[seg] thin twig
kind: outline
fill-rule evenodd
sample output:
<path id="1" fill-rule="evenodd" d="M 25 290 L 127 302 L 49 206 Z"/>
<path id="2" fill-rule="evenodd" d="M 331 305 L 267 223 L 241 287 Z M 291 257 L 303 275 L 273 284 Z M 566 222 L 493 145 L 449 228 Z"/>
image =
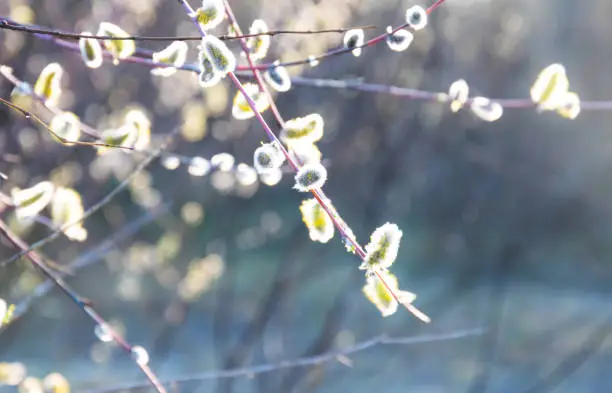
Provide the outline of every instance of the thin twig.
<path id="1" fill-rule="evenodd" d="M 427 8 L 426 12 L 429 14 L 435 10 L 437 8 L 442 5 L 445 1 L 446 0 L 437 0 L 436 2 L 429 7 Z"/>
<path id="2" fill-rule="evenodd" d="M 443 103 L 446 104 L 453 100 L 444 92 L 434 92 L 415 89 L 391 85 L 387 85 L 370 83 L 365 83 L 358 79 L 341 80 L 295 76 L 291 78 L 293 84 L 300 86 L 305 86 L 319 88 L 341 89 L 354 90 L 364 92 L 390 95 L 401 98 Z M 537 108 L 538 104 L 533 102 L 530 98 L 490 98 L 491 101 L 498 103 L 505 108 L 512 109 L 533 109 Z M 612 101 L 581 101 L 580 105 L 581 109 L 587 111 L 612 110 Z M 469 97 L 464 106 L 469 107 L 474 99 Z M 240 76 L 249 77 L 247 72 L 243 72 Z"/>
<path id="3" fill-rule="evenodd" d="M 351 47 L 344 47 L 329 51 L 320 55 L 305 59 L 281 63 L 278 65 L 288 67 L 308 64 L 314 61 L 320 61 L 331 57 L 345 54 L 353 51 L 353 50 L 376 45 L 390 36 L 403 29 L 411 29 L 414 33 L 414 29 L 407 23 L 405 23 L 385 33 L 384 33 L 364 42 L 363 44 Z M 437 0 L 435 3 L 426 9 L 427 14 L 429 14 L 444 3 L 446 0 Z M 272 64 L 261 64 L 256 66 L 259 69 L 266 69 L 274 65 Z M 237 72 L 246 68 L 240 66 L 236 67 Z"/>
<path id="4" fill-rule="evenodd" d="M 155 159 L 166 146 L 170 142 L 170 137 L 168 140 L 155 152 L 142 160 L 130 174 L 118 185 L 114 189 L 95 204 L 86 210 L 83 216 L 71 222 L 66 223 L 46 237 L 30 245 L 27 249 L 20 252 L 7 259 L 0 261 L 0 268 L 4 267 L 20 258 L 30 252 L 46 245 L 56 239 L 68 228 L 85 220 L 99 210 L 124 189 L 125 189 L 132 179 Z M 170 134 L 173 135 L 179 130 L 176 130 Z"/>
<path id="5" fill-rule="evenodd" d="M 93 249 L 80 255 L 67 265 L 62 267 L 73 273 L 91 265 L 96 262 L 101 261 L 103 256 L 109 252 L 119 242 L 123 241 L 136 233 L 140 229 L 154 220 L 161 214 L 167 210 L 168 205 L 164 205 L 145 214 L 128 224 L 109 236 Z M 0 328 L 0 332 L 5 329 L 14 322 L 25 314 L 34 300 L 40 298 L 50 292 L 54 285 L 53 281 L 48 279 L 32 290 L 31 294 L 17 303 L 12 314 L 9 322 Z M 58 272 L 59 276 L 63 277 L 66 273 Z"/>
<path id="6" fill-rule="evenodd" d="M 312 189 L 311 192 L 319 204 L 328 215 L 335 226 L 343 238 L 351 244 L 356 251 L 357 255 L 364 261 L 366 254 L 362 247 L 356 240 L 354 236 L 338 213 L 331 205 L 329 201 L 321 189 Z M 234 72 L 230 71 L 227 75 L 242 94 L 271 142 L 276 143 L 293 170 L 297 172 L 300 168 L 299 164 L 291 156 L 259 112 L 255 103 L 246 91 Z M 431 319 L 413 305 L 408 303 L 402 302 L 396 290 L 388 284 L 382 274 L 377 270 L 372 271 L 397 303 L 402 305 L 416 317 L 424 322 L 429 323 Z M 193 9 L 187 0 L 178 0 L 203 37 L 205 37 L 206 33 L 198 21 Z M 387 36 L 400 29 L 399 28 L 389 33 L 380 36 L 372 40 L 368 41 L 368 45 L 372 45 L 383 40 Z"/>
<path id="7" fill-rule="evenodd" d="M 165 37 L 151 36 L 131 36 L 121 37 L 101 35 L 85 35 L 71 32 L 67 32 L 35 25 L 22 24 L 5 17 L 0 17 L 0 29 L 16 31 L 32 34 L 38 34 L 52 36 L 59 38 L 75 40 L 83 38 L 89 39 L 110 40 L 123 41 L 127 40 L 132 41 L 197 41 L 201 40 L 201 36 L 169 36 Z M 368 30 L 378 28 L 374 25 L 359 26 L 328 29 L 312 30 L 276 30 L 253 34 L 224 35 L 216 37 L 222 40 L 232 40 L 262 36 L 291 35 L 312 35 L 328 33 L 344 33 L 349 30 L 354 29 L 359 29 Z"/>
<path id="8" fill-rule="evenodd" d="M 70 141 L 58 135 L 50 128 L 48 124 L 31 112 L 24 109 L 1 98 L 0 103 L 7 105 L 16 111 L 21 113 L 28 119 L 36 122 L 45 128 L 51 134 L 60 140 L 65 143 L 88 146 L 99 146 L 121 150 L 142 155 L 155 154 L 160 157 L 177 159 L 181 165 L 189 165 L 193 162 L 194 157 L 168 151 L 164 150 L 157 152 L 155 149 L 147 148 L 136 149 L 133 147 L 81 141 Z M 65 112 L 55 107 L 48 106 L 43 98 L 34 92 L 32 88 L 24 90 L 27 94 L 56 116 Z M 9 67 L 0 65 L 0 74 L 8 80 L 15 86 L 22 86 L 28 83 L 17 78 Z M 98 137 L 102 134 L 98 130 L 78 119 L 77 124 L 83 133 L 92 137 Z M 210 171 L 211 173 L 219 167 L 211 164 Z"/>
<path id="9" fill-rule="evenodd" d="M 376 45 L 391 35 L 404 28 L 411 28 L 407 22 L 390 31 L 376 36 L 360 45 L 353 47 L 341 47 L 324 53 L 317 56 L 307 58 L 278 64 L 278 65 L 287 67 L 294 66 L 304 65 L 308 64 L 314 60 L 318 62 L 327 58 L 345 54 L 351 52 L 355 49 Z M 63 40 L 55 35 L 51 35 L 42 33 L 34 33 L 34 36 L 42 39 L 51 40 L 57 43 L 69 44 L 76 45 L 76 48 L 80 51 L 78 44 L 74 42 Z M 264 63 L 251 66 L 237 66 L 236 71 L 249 70 L 256 68 L 260 70 L 265 70 L 275 65 L 271 63 Z M 19 27 L 19 31 L 27 32 L 27 27 L 14 21 L 10 21 L 13 27 Z M 67 34 L 72 38 L 80 35 L 72 32 Z M 171 64 L 167 65 L 157 64 L 157 66 L 172 66 Z M 240 39 L 247 37 L 243 35 Z M 104 38 L 107 36 L 99 36 Z"/>
<path id="10" fill-rule="evenodd" d="M 358 79 L 341 80 L 320 78 L 313 78 L 298 76 L 294 76 L 290 78 L 293 85 L 319 88 L 346 89 L 371 93 L 386 94 L 405 99 L 418 100 L 442 103 L 446 104 L 452 101 L 446 92 L 435 92 L 390 85 L 366 83 Z M 529 98 L 488 98 L 493 102 L 497 103 L 506 109 L 535 109 L 538 105 Z M 135 56 L 122 59 L 123 62 L 134 63 L 151 68 L 164 67 L 175 67 L 169 64 L 154 62 L 150 59 L 152 51 L 137 49 L 137 53 L 150 58 Z M 580 102 L 581 111 L 603 111 L 612 110 L 612 100 L 588 100 Z M 252 66 L 238 66 L 235 74 L 243 78 L 252 78 Z M 78 44 L 58 39 L 53 39 L 54 43 L 72 51 L 79 52 Z M 199 74 L 199 66 L 194 63 L 186 63 L 176 69 Z M 111 54 L 103 49 L 103 57 L 112 58 Z M 465 103 L 465 107 L 469 107 L 474 99 L 469 98 Z M 269 63 L 264 68 L 261 63 L 256 69 L 268 68 L 273 64 Z"/>
<path id="11" fill-rule="evenodd" d="M 257 84 L 261 92 L 263 92 L 266 96 L 270 105 L 270 108 L 277 122 L 279 127 L 284 127 L 284 121 L 279 111 L 273 98 L 263 81 L 260 70 L 255 67 L 255 63 L 252 58 L 249 48 L 248 48 L 246 39 L 242 38 L 240 40 L 241 46 L 246 56 L 247 61 Z M 238 35 L 242 35 L 242 31 L 232 10 L 228 0 L 224 0 L 226 15 L 227 15 L 231 25 Z"/>
<path id="12" fill-rule="evenodd" d="M 350 47 L 343 46 L 329 51 L 316 56 L 311 56 L 305 59 L 293 60 L 295 61 L 282 62 L 278 64 L 266 63 L 259 64 L 254 67 L 261 70 L 269 69 L 270 67 L 277 66 L 291 67 L 311 64 L 313 61 L 318 62 L 329 58 L 346 54 L 352 52 L 356 49 L 364 48 L 378 44 L 389 36 L 394 34 L 401 29 L 410 28 L 409 23 L 405 23 L 387 32 L 379 35 L 363 43 L 363 44 Z M 237 66 L 236 71 L 250 70 L 252 67 L 248 66 Z"/>
<path id="13" fill-rule="evenodd" d="M 95 310 L 88 299 L 83 298 L 68 286 L 61 277 L 49 269 L 37 252 L 32 250 L 28 245 L 10 230 L 3 220 L 0 220 L 0 233 L 12 244 L 21 251 L 37 270 L 54 283 L 65 294 L 88 316 L 93 320 L 96 325 L 104 326 L 115 342 L 131 356 L 132 352 L 133 346 L 114 330 Z M 147 364 L 141 362 L 135 361 L 137 365 L 145 375 L 153 387 L 160 393 L 165 393 L 166 391 L 155 374 Z"/>
<path id="14" fill-rule="evenodd" d="M 40 118 L 31 112 L 20 107 L 3 98 L 0 97 L 0 102 L 10 108 L 17 112 L 21 113 L 26 119 L 33 121 L 44 127 L 49 133 L 60 140 L 64 144 L 68 143 L 81 145 L 85 146 L 96 147 L 100 147 L 113 148 L 124 149 L 134 151 L 136 148 L 125 146 L 121 146 L 108 144 L 104 143 L 81 141 L 71 141 L 64 138 L 59 135 L 52 130 L 51 127 Z"/>
<path id="15" fill-rule="evenodd" d="M 408 337 L 390 337 L 382 335 L 360 342 L 346 348 L 317 355 L 273 363 L 235 369 L 212 371 L 177 377 L 162 381 L 164 385 L 176 384 L 208 380 L 215 380 L 225 378 L 233 378 L 260 374 L 285 369 L 318 365 L 357 353 L 377 346 L 394 345 L 410 345 L 443 341 L 472 337 L 482 335 L 485 331 L 484 327 L 454 332 L 437 334 L 431 334 Z M 87 393 L 112 393 L 124 390 L 144 389 L 148 386 L 141 383 L 132 383 L 119 386 L 90 391 Z"/>

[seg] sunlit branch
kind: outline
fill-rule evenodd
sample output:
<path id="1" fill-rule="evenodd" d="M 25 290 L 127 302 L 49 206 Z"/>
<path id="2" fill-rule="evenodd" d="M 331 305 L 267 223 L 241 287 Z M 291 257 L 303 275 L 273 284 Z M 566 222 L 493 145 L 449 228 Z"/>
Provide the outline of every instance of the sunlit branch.
<path id="1" fill-rule="evenodd" d="M 342 47 L 316 56 L 304 59 L 281 63 L 278 65 L 289 67 L 309 64 L 312 60 L 320 61 L 330 57 L 341 55 L 352 52 L 355 48 L 362 48 L 375 45 L 382 41 L 389 36 L 404 28 L 410 28 L 408 24 L 406 23 L 397 27 L 390 32 L 379 35 L 365 42 L 361 45 L 351 48 Z M 68 32 L 60 34 L 50 34 L 34 32 L 35 37 L 54 41 L 59 43 L 61 40 L 72 39 L 82 37 L 79 33 Z M 5 18 L 0 20 L 6 22 L 4 26 L 0 24 L 0 28 L 10 26 L 17 30 L 25 32 L 29 29 L 26 26 Z M 261 70 L 266 70 L 273 64 L 265 63 L 252 66 L 238 66 L 236 70 L 242 70 L 254 68 Z M 93 38 L 106 39 L 111 37 L 103 36 L 83 36 L 85 38 Z M 243 35 L 236 37 L 230 37 L 243 39 L 255 35 Z M 146 50 L 140 53 L 148 54 L 153 53 Z M 76 44 L 70 40 L 65 43 Z M 368 28 L 375 28 L 375 26 L 364 26 Z M 135 37 L 124 37 L 123 40 Z M 343 32 L 349 30 L 348 28 L 341 31 Z M 41 31 L 47 31 L 42 28 Z M 78 49 L 78 45 L 75 47 Z"/>
<path id="2" fill-rule="evenodd" d="M 22 24 L 5 17 L 0 17 L 0 29 L 16 31 L 32 34 L 46 35 L 64 39 L 76 40 L 83 38 L 105 40 L 128 41 L 197 41 L 201 40 L 201 36 L 169 36 L 165 37 L 147 36 L 133 36 L 121 37 L 101 35 L 84 35 L 76 33 L 56 30 L 35 25 Z M 330 33 L 344 33 L 349 30 L 354 29 L 361 29 L 366 30 L 378 28 L 372 24 L 364 26 L 360 26 L 314 30 L 277 30 L 254 34 L 247 34 L 229 35 L 217 36 L 222 40 L 234 40 L 253 37 L 262 36 L 291 35 L 312 35 Z"/>
<path id="3" fill-rule="evenodd" d="M 94 147 L 98 147 L 115 148 L 129 150 L 133 151 L 135 149 L 131 147 L 114 145 L 98 142 L 76 141 L 71 141 L 66 139 L 62 137 L 56 133 L 50 128 L 48 124 L 39 117 L 32 113 L 16 105 L 5 99 L 0 97 L 0 102 L 13 110 L 22 114 L 25 118 L 34 122 L 40 125 L 46 129 L 49 133 L 55 137 L 64 144 L 68 143 Z"/>
<path id="4" fill-rule="evenodd" d="M 260 70 L 257 69 L 255 63 L 252 58 L 250 51 L 247 45 L 246 39 L 242 38 L 240 40 L 241 46 L 246 56 L 247 61 L 257 84 L 260 90 L 265 93 L 270 104 L 270 108 L 277 122 L 279 127 L 284 127 L 284 121 L 278 109 L 274 100 L 265 84 L 264 84 Z M 232 10 L 228 0 L 224 0 L 226 12 L 231 25 L 238 35 L 242 35 L 242 31 Z"/>
<path id="5" fill-rule="evenodd" d="M 366 83 L 359 79 L 342 80 L 293 76 L 291 80 L 293 85 L 320 88 L 343 89 L 380 94 L 386 94 L 405 99 L 428 101 L 446 104 L 451 102 L 451 98 L 444 92 L 435 92 L 390 85 Z M 529 98 L 490 98 L 492 102 L 499 103 L 502 107 L 510 109 L 534 109 L 538 106 Z M 137 54 L 144 57 L 134 56 L 121 60 L 125 62 L 138 64 L 148 68 L 165 67 L 173 66 L 154 62 L 150 58 L 153 51 L 137 49 Z M 588 100 L 581 102 L 581 111 L 593 111 L 612 110 L 612 100 Z M 253 78 L 252 74 L 253 68 L 249 65 L 237 67 L 236 75 L 242 78 Z M 56 44 L 72 51 L 79 52 L 78 44 L 51 37 Z M 186 63 L 176 69 L 195 73 L 199 72 L 198 64 L 192 63 Z M 255 65 L 258 70 L 268 69 L 272 63 Z M 112 58 L 111 54 L 104 50 L 103 55 L 107 58 Z M 472 98 L 465 102 L 466 107 L 471 106 Z M 301 65 L 306 60 L 299 60 Z M 85 127 L 83 131 L 87 133 Z"/>
<path id="6" fill-rule="evenodd" d="M 226 73 L 237 88 L 238 88 L 253 112 L 256 118 L 263 128 L 269 140 L 277 145 L 280 150 L 293 170 L 297 172 L 301 166 L 291 156 L 259 112 L 255 103 L 249 95 L 233 71 Z M 313 188 L 311 192 L 319 204 L 327 214 L 343 238 L 351 244 L 356 251 L 357 255 L 364 261 L 366 254 L 362 247 L 356 240 L 354 236 L 350 233 L 337 212 L 329 203 L 322 190 L 318 188 Z M 384 286 L 395 301 L 403 306 L 415 316 L 424 322 L 429 323 L 430 319 L 413 305 L 408 303 L 402 302 L 396 290 L 392 289 L 379 271 L 373 271 L 378 279 Z M 206 33 L 198 21 L 196 14 L 187 0 L 178 0 L 203 37 L 205 37 Z M 396 32 L 400 27 L 390 32 L 377 37 L 367 42 L 368 45 L 373 45 L 384 40 L 387 36 Z"/>
<path id="7" fill-rule="evenodd" d="M 128 146 L 112 145 L 99 142 L 75 141 L 70 141 L 56 134 L 41 118 L 26 110 L 6 100 L 0 98 L 0 102 L 10 107 L 23 115 L 28 119 L 37 123 L 47 130 L 51 134 L 63 143 L 96 147 L 104 147 L 127 151 L 138 154 L 156 154 L 162 157 L 177 159 L 183 165 L 188 165 L 193 161 L 193 157 L 171 152 L 165 151 L 156 152 L 156 150 L 148 148 L 136 149 L 133 147 Z M 0 74 L 6 78 L 16 87 L 28 83 L 15 77 L 10 68 L 5 66 L 0 66 Z M 45 100 L 34 92 L 33 89 L 28 89 L 28 95 L 35 100 L 54 115 L 58 115 L 64 112 L 57 108 L 45 105 Z M 79 127 L 83 133 L 93 138 L 99 138 L 101 134 L 97 129 L 79 120 Z"/>
<path id="8" fill-rule="evenodd" d="M 341 80 L 295 76 L 291 78 L 293 84 L 297 86 L 346 90 L 353 90 L 363 92 L 389 95 L 405 99 L 418 100 L 443 103 L 446 104 L 453 100 L 444 92 L 434 92 L 390 85 L 367 83 L 355 79 Z M 505 108 L 514 109 L 534 109 L 539 105 L 528 98 L 490 98 L 490 100 L 500 104 Z M 581 101 L 581 109 L 589 111 L 612 110 L 612 101 L 594 101 Z M 468 98 L 465 105 L 469 107 L 473 100 L 472 98 Z M 240 76 L 249 77 L 247 73 L 241 73 Z"/>

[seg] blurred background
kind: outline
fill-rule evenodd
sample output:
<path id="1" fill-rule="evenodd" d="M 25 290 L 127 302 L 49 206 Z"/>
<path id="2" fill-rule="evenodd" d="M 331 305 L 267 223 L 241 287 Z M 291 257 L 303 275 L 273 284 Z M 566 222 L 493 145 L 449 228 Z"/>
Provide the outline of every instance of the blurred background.
<path id="1" fill-rule="evenodd" d="M 612 137 L 609 112 L 584 112 L 574 121 L 529 109 L 508 109 L 497 123 L 484 123 L 465 110 L 453 115 L 447 105 L 354 91 L 297 86 L 276 98 L 285 119 L 318 112 L 325 118 L 325 136 L 319 144 L 330 175 L 325 191 L 363 244 L 375 228 L 390 220 L 405 232 L 395 270 L 402 288 L 419 294 L 416 304 L 434 320 L 425 326 L 403 310 L 385 319 L 360 291 L 364 281 L 357 256 L 346 253 L 337 235 L 329 244 L 311 243 L 297 208 L 304 196 L 292 190 L 293 178 L 287 174 L 278 185 L 241 186 L 230 173 L 194 178 L 183 165 L 171 172 L 155 160 L 128 187 L 84 224 L 90 235 L 84 244 L 60 238 L 41 251 L 62 266 L 85 256 L 92 262 L 66 280 L 131 341 L 148 349 L 152 367 L 163 380 L 205 371 L 231 369 L 330 352 L 379 335 L 406 336 L 449 333 L 482 327 L 484 334 L 453 340 L 407 345 L 377 346 L 339 361 L 231 379 L 214 379 L 175 386 L 178 392 L 465 392 L 568 392 L 612 390 L 609 367 L 612 356 L 610 293 L 612 242 Z M 445 91 L 455 79 L 466 78 L 473 94 L 496 98 L 526 98 L 537 72 L 554 61 L 565 64 L 572 89 L 584 100 L 612 99 L 610 1 L 530 0 L 446 0 L 405 53 L 392 52 L 383 44 L 366 49 L 360 57 L 336 56 L 315 67 L 291 67 L 290 73 L 308 78 L 354 79 L 431 91 Z M 46 63 L 59 62 L 65 69 L 60 107 L 77 113 L 84 122 L 102 130 L 127 107 L 146 109 L 151 119 L 154 145 L 179 126 L 180 132 L 167 149 L 184 155 L 207 157 L 227 151 L 239 162 L 251 163 L 253 151 L 266 137 L 257 122 L 232 119 L 230 105 L 236 89 L 227 81 L 205 91 L 187 71 L 162 79 L 137 64 L 104 65 L 94 71 L 85 67 L 79 55 L 22 33 L 1 30 L 0 63 L 13 67 L 17 77 L 32 83 Z M 144 379 L 132 360 L 117 347 L 97 341 L 92 322 L 59 291 L 55 290 L 32 302 L 25 315 L 0 334 L 0 361 L 22 362 L 33 377 L 62 372 L 77 393 Z M 0 170 L 10 177 L 1 183 L 3 193 L 47 179 L 80 191 L 86 207 L 98 202 L 124 179 L 141 159 L 133 154 L 98 155 L 88 146 L 65 147 L 53 142 L 46 132 L 3 106 L 0 110 Z M 69 31 L 96 31 L 100 21 L 112 21 L 133 34 L 164 36 L 197 34 L 176 1 L 166 0 L 8 0 L 0 3 L 0 14 L 21 21 Z M 367 38 L 404 22 L 404 12 L 414 1 L 369 0 L 265 1 L 231 1 L 243 31 L 256 18 L 263 18 L 272 29 L 315 29 L 376 24 Z M 275 36 L 267 59 L 295 60 L 342 46 L 342 34 Z M 14 304 L 28 298 L 41 279 L 24 259 L 0 271 L 0 297 Z M 39 224 L 19 233 L 30 243 L 44 237 L 50 230 Z M 7 99 L 13 86 L 0 79 L 0 96 Z M 10 257 L 16 250 L 3 241 L 0 258 Z M 160 51 L 164 42 L 142 42 L 139 46 Z M 196 43 L 191 42 L 190 61 L 196 60 Z M 225 34 L 226 24 L 215 31 Z"/>

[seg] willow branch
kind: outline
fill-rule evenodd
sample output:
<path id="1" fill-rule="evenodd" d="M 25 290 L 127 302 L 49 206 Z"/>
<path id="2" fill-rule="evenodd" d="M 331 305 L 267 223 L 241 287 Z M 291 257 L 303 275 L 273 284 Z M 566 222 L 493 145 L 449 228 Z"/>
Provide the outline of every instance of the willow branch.
<path id="1" fill-rule="evenodd" d="M 21 254 L 25 256 L 40 273 L 50 280 L 84 312 L 97 325 L 105 326 L 115 342 L 131 356 L 132 352 L 133 346 L 114 330 L 95 310 L 92 306 L 90 301 L 82 297 L 68 286 L 61 277 L 48 268 L 39 254 L 30 247 L 14 233 L 10 229 L 3 220 L 0 220 L 0 233 L 16 248 L 21 249 Z M 159 393 L 165 393 L 166 391 L 155 374 L 148 365 L 134 361 L 145 375 L 149 381 Z"/>
<path id="2" fill-rule="evenodd" d="M 161 214 L 166 211 L 168 206 L 165 205 L 143 215 L 120 229 L 104 240 L 97 246 L 91 250 L 82 254 L 65 266 L 61 266 L 66 270 L 72 274 L 99 261 L 103 261 L 102 257 L 112 250 L 116 244 L 134 235 L 140 229 L 154 220 Z M 0 328 L 0 332 L 20 318 L 27 312 L 33 301 L 44 296 L 49 293 L 55 284 L 52 280 L 48 279 L 34 288 L 30 295 L 20 301 L 16 304 L 9 323 L 4 325 Z M 68 275 L 66 272 L 57 272 L 60 277 Z"/>
<path id="3" fill-rule="evenodd" d="M 270 108 L 277 122 L 279 127 L 284 127 L 284 121 L 269 90 L 264 83 L 262 77 L 260 70 L 256 68 L 255 62 L 253 60 L 249 48 L 248 48 L 246 39 L 241 38 L 239 42 L 245 54 L 250 69 L 261 92 L 265 94 L 270 104 Z M 228 0 L 224 0 L 226 14 L 231 24 L 231 25 L 238 35 L 242 35 L 242 31 L 232 10 Z"/>
<path id="4" fill-rule="evenodd" d="M 330 218 L 332 222 L 343 238 L 351 244 L 362 261 L 366 258 L 366 253 L 349 230 L 344 221 L 330 203 L 321 189 L 317 188 L 310 191 L 319 204 Z M 274 133 L 261 114 L 258 110 L 255 103 L 246 91 L 238 78 L 232 70 L 227 74 L 234 84 L 239 90 L 243 96 L 264 130 L 269 140 L 277 145 L 289 164 L 293 170 L 297 172 L 300 167 Z M 412 304 L 404 302 L 401 300 L 396 290 L 389 285 L 380 271 L 374 270 L 373 272 L 397 303 L 400 304 L 422 321 L 426 323 L 430 323 L 431 319 Z M 187 0 L 178 0 L 202 36 L 205 37 L 206 33 L 198 21 L 195 12 Z M 368 45 L 373 45 L 384 40 L 387 36 L 395 32 L 400 29 L 398 28 L 390 32 L 368 41 Z M 430 9 L 426 10 L 429 14 Z"/>
<path id="5" fill-rule="evenodd" d="M 121 37 L 101 35 L 84 35 L 76 33 L 57 30 L 36 25 L 26 24 L 22 24 L 5 17 L 0 17 L 0 29 L 22 32 L 30 34 L 37 34 L 51 36 L 64 39 L 77 40 L 83 38 L 90 38 L 102 40 L 131 41 L 197 41 L 201 40 L 201 36 L 132 36 Z M 260 36 L 294 35 L 313 35 L 329 33 L 344 33 L 349 30 L 354 29 L 361 29 L 366 30 L 378 28 L 374 25 L 360 26 L 314 30 L 276 30 L 253 34 L 224 35 L 216 37 L 222 40 L 232 40 L 248 38 Z"/>
<path id="6" fill-rule="evenodd" d="M 371 83 L 365 83 L 358 79 L 342 80 L 293 76 L 291 80 L 293 85 L 317 88 L 344 89 L 359 91 L 369 93 L 392 95 L 403 99 L 418 100 L 447 104 L 452 101 L 445 92 L 428 91 L 397 86 Z M 506 109 L 534 109 L 538 106 L 529 98 L 488 98 L 493 102 L 497 103 Z M 153 62 L 151 59 L 152 51 L 138 48 L 136 53 L 139 55 L 122 59 L 122 62 L 133 63 L 149 68 L 166 67 L 174 67 L 166 64 Z M 581 100 L 581 111 L 595 111 L 612 110 L 612 100 Z M 39 36 L 43 39 L 49 39 L 56 44 L 71 51 L 78 52 L 81 51 L 76 43 L 50 37 Z M 248 65 L 237 67 L 236 75 L 242 78 L 253 78 L 252 73 L 254 67 Z M 183 71 L 198 73 L 200 68 L 194 63 L 187 63 L 176 68 Z M 268 63 L 255 66 L 259 70 L 266 69 L 274 64 Z M 427 10 L 431 10 L 440 6 L 444 1 L 438 1 Z M 104 58 L 112 58 L 111 54 L 103 49 Z M 469 107 L 473 99 L 468 99 L 464 106 Z M 308 62 L 307 58 L 296 62 L 300 64 Z M 183 158 L 176 156 L 186 163 L 190 157 Z M 91 131 L 84 127 L 83 132 Z M 319 59 L 326 58 L 322 54 Z"/>
<path id="7" fill-rule="evenodd" d="M 149 148 L 138 149 L 128 146 L 112 145 L 99 142 L 75 141 L 70 141 L 55 133 L 42 119 L 31 112 L 24 109 L 6 100 L 0 98 L 0 102 L 8 106 L 17 112 L 25 116 L 28 120 L 36 122 L 63 143 L 96 147 L 105 147 L 143 155 L 151 154 L 155 154 L 161 157 L 177 159 L 182 165 L 188 165 L 193 161 L 194 157 L 189 156 L 163 150 L 159 151 Z M 0 65 L 0 75 L 4 76 L 7 80 L 17 87 L 30 84 L 21 80 L 14 75 L 10 67 Z M 27 94 L 51 113 L 56 116 L 65 112 L 57 108 L 46 105 L 44 98 L 36 94 L 32 88 L 26 89 Z M 93 138 L 99 138 L 101 134 L 97 129 L 83 122 L 79 118 L 78 125 L 83 133 Z M 211 166 L 211 170 L 216 169 Z"/>
<path id="8" fill-rule="evenodd" d="M 317 355 L 273 363 L 235 369 L 205 372 L 164 380 L 163 384 L 168 385 L 227 378 L 233 378 L 261 374 L 289 368 L 305 367 L 323 364 L 335 360 L 344 360 L 349 356 L 378 346 L 399 345 L 412 345 L 460 339 L 478 336 L 485 332 L 484 328 L 471 329 L 447 333 L 400 337 L 390 337 L 382 335 L 360 342 L 346 348 Z M 124 390 L 144 389 L 148 386 L 141 383 L 132 383 L 119 386 L 90 391 L 87 393 L 113 393 Z"/>
<path id="9" fill-rule="evenodd" d="M 30 245 L 27 249 L 23 250 L 9 258 L 2 261 L 0 261 L 0 268 L 4 267 L 29 253 L 42 247 L 50 243 L 56 239 L 68 228 L 85 220 L 98 211 L 109 202 L 118 194 L 125 189 L 132 179 L 155 159 L 170 141 L 170 137 L 158 150 L 141 161 L 133 171 L 110 192 L 99 201 L 86 210 L 82 217 L 78 219 L 63 225 L 44 238 Z M 174 135 L 175 131 L 171 134 Z"/>

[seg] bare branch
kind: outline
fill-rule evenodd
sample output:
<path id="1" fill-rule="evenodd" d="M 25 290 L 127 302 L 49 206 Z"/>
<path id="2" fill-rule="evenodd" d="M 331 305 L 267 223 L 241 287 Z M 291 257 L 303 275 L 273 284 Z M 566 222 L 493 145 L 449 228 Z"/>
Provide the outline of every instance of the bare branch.
<path id="1" fill-rule="evenodd" d="M 134 347 L 115 331 L 95 310 L 92 306 L 90 301 L 82 297 L 68 286 L 61 277 L 48 268 L 43 260 L 36 251 L 12 232 L 5 222 L 0 219 L 0 233 L 12 244 L 22 252 L 35 268 L 55 284 L 60 289 L 89 317 L 93 320 L 96 325 L 101 325 L 106 326 L 107 330 L 115 342 L 125 350 L 131 356 Z M 166 391 L 155 374 L 146 363 L 134 361 L 137 365 L 146 376 L 150 383 L 159 393 L 165 393 Z"/>
<path id="2" fill-rule="evenodd" d="M 73 274 L 79 270 L 89 266 L 96 262 L 101 261 L 103 256 L 109 252 L 119 242 L 133 235 L 140 229 L 154 220 L 161 214 L 167 210 L 167 204 L 150 211 L 120 229 L 104 240 L 97 246 L 91 250 L 82 254 L 65 266 L 61 266 L 68 270 Z M 6 328 L 26 313 L 33 301 L 44 296 L 50 292 L 54 285 L 53 281 L 49 279 L 33 289 L 31 294 L 16 304 L 9 323 L 4 325 L 0 328 L 0 332 Z M 68 274 L 64 272 L 57 272 L 61 277 Z"/>
<path id="3" fill-rule="evenodd" d="M 68 223 L 57 229 L 48 236 L 38 241 L 11 257 L 0 262 L 0 268 L 6 266 L 33 251 L 50 243 L 61 235 L 69 227 L 87 219 L 89 217 L 95 213 L 105 205 L 124 189 L 125 189 L 132 179 L 155 159 L 159 156 L 160 153 L 170 141 L 170 137 L 154 154 L 152 154 L 142 160 L 132 172 L 118 185 L 108 194 L 95 204 L 88 208 L 80 219 Z M 176 128 L 171 134 L 171 136 L 178 132 Z"/>
<path id="4" fill-rule="evenodd" d="M 447 333 L 400 337 L 390 337 L 382 335 L 357 343 L 349 347 L 340 350 L 328 352 L 320 355 L 306 357 L 273 363 L 235 369 L 214 371 L 182 376 L 162 381 L 163 385 L 169 385 L 208 380 L 213 380 L 255 375 L 285 369 L 318 365 L 351 355 L 377 346 L 396 345 L 411 345 L 452 340 L 480 336 L 487 330 L 483 328 L 465 330 Z M 118 386 L 89 391 L 88 393 L 112 393 L 125 390 L 145 389 L 148 385 L 140 383 L 131 383 Z"/>

